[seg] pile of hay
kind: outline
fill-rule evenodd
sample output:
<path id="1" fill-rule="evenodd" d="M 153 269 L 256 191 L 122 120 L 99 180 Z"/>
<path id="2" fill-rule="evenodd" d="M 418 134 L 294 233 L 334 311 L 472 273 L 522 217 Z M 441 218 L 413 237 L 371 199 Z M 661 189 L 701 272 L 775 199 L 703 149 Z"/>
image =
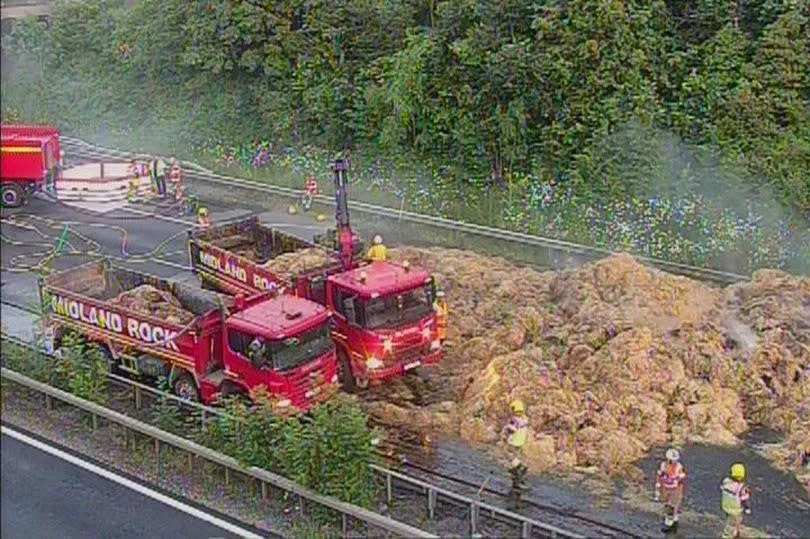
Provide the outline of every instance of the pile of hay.
<path id="1" fill-rule="evenodd" d="M 129 291 L 121 293 L 115 298 L 111 302 L 127 309 L 160 319 L 172 324 L 184 326 L 194 320 L 195 314 L 185 310 L 177 298 L 169 292 L 160 290 L 150 285 L 142 285 Z"/>
<path id="2" fill-rule="evenodd" d="M 783 433 L 788 441 L 802 435 L 810 418 L 810 280 L 774 271 L 759 271 L 750 282 L 719 289 L 643 266 L 628 255 L 616 255 L 562 274 L 518 268 L 503 260 L 460 251 L 435 248 L 393 250 L 391 258 L 406 258 L 431 270 L 446 293 L 450 311 L 448 334 L 450 347 L 443 365 L 431 374 L 441 402 L 426 406 L 369 403 L 369 411 L 385 423 L 392 418 L 418 426 L 450 428 L 468 441 L 504 444 L 500 432 L 508 417 L 508 402 L 519 397 L 526 403 L 533 436 L 526 449 L 527 463 L 533 470 L 594 466 L 617 473 L 658 444 L 694 442 L 733 444 L 751 425 L 760 424 Z"/>
<path id="3" fill-rule="evenodd" d="M 324 249 L 318 248 L 309 248 L 283 254 L 271 259 L 264 264 L 265 268 L 277 275 L 287 275 L 299 273 L 322 267 L 328 264 L 331 260 L 328 254 Z"/>

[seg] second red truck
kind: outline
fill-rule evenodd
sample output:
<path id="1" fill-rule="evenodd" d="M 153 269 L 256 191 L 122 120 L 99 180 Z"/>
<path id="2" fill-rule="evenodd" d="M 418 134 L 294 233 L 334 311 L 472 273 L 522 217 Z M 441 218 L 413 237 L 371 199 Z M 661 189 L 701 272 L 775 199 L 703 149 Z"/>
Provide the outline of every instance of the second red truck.
<path id="1" fill-rule="evenodd" d="M 189 232 L 189 252 L 192 268 L 208 286 L 230 294 L 247 293 L 275 289 L 325 305 L 332 313 L 332 335 L 336 343 L 342 384 L 347 391 L 373 380 L 382 380 L 401 375 L 418 367 L 438 364 L 443 354 L 434 306 L 436 290 L 433 278 L 425 269 L 388 261 L 362 264 L 352 259 L 358 244 L 349 224 L 345 175 L 347 167 L 346 161 L 337 161 L 334 168 L 337 205 L 336 242 L 340 252 L 330 253 L 326 262 L 295 274 L 276 274 L 263 265 L 277 256 L 319 248 L 314 244 L 260 224 L 256 217 Z M 232 247 L 241 242 L 251 244 L 251 255 L 237 254 Z"/>

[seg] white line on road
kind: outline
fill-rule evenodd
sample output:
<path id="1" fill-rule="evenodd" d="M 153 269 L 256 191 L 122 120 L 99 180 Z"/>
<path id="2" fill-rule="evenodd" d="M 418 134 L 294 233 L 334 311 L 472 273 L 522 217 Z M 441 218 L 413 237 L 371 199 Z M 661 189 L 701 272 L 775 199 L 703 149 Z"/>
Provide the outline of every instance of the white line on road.
<path id="1" fill-rule="evenodd" d="M 137 214 L 145 216 L 149 216 L 153 217 L 157 219 L 180 224 L 186 226 L 197 226 L 195 222 L 191 221 L 187 221 L 179 218 L 162 215 L 155 212 L 144 211 L 134 208 L 127 206 L 125 206 L 119 209 L 126 211 Z"/>
<path id="2" fill-rule="evenodd" d="M 183 503 L 163 494 L 71 455 L 2 425 L 2 433 L 38 449 L 128 488 L 162 503 L 242 537 L 253 539 L 261 539 L 261 536 Z"/>
<path id="3" fill-rule="evenodd" d="M 157 219 L 180 224 L 187 226 L 197 226 L 195 222 L 191 221 L 187 221 L 179 218 L 168 216 L 158 214 L 154 212 L 150 212 L 141 210 L 127 206 L 120 208 L 121 211 L 125 211 L 145 216 L 151 216 Z M 261 223 L 265 226 L 273 228 L 296 228 L 316 230 L 324 230 L 326 226 L 311 225 L 292 223 Z"/>

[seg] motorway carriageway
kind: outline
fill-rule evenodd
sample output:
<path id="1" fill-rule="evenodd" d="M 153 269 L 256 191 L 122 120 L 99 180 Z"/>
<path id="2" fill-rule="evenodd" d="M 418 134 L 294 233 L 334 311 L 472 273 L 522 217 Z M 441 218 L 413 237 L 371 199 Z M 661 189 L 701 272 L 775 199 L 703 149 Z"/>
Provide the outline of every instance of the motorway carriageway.
<path id="1" fill-rule="evenodd" d="M 2 494 L 0 533 L 4 539 L 33 539 L 57 537 L 61 539 L 126 538 L 132 537 L 201 539 L 242 537 L 261 538 L 261 532 L 233 520 L 154 489 L 133 478 L 128 478 L 58 447 L 3 425 L 2 430 Z"/>

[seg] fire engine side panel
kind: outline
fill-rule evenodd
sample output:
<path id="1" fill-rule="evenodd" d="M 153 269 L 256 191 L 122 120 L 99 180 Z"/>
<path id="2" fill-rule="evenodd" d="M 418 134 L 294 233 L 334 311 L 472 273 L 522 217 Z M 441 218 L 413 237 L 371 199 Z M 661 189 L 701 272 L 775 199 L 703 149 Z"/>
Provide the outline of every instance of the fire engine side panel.
<path id="1" fill-rule="evenodd" d="M 44 180 L 44 174 L 46 170 L 53 170 L 59 162 L 60 146 L 58 130 L 52 127 L 29 125 L 2 125 L 1 132 L 2 139 L 0 143 L 2 150 L 0 158 L 0 177 L 4 181 L 29 181 L 40 182 Z"/>
<path id="2" fill-rule="evenodd" d="M 43 150 L 37 143 L 15 141 L 8 143 L 4 141 L 0 150 L 0 179 L 4 181 L 27 182 L 39 182 L 44 180 L 44 171 L 46 167 Z"/>

